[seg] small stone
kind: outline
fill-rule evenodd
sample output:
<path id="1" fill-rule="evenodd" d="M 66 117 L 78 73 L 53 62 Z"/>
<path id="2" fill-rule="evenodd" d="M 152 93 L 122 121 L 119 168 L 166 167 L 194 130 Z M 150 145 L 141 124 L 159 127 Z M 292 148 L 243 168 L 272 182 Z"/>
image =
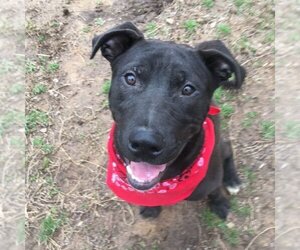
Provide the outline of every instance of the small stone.
<path id="1" fill-rule="evenodd" d="M 84 121 L 80 120 L 77 121 L 77 122 L 79 126 L 82 126 L 84 123 Z"/>
<path id="2" fill-rule="evenodd" d="M 63 15 L 65 16 L 69 16 L 70 15 L 70 11 L 66 8 L 64 8 L 63 11 Z"/>
<path id="3" fill-rule="evenodd" d="M 172 25 L 173 23 L 174 25 L 174 19 L 170 18 L 167 18 L 166 21 L 167 23 Z"/>
<path id="4" fill-rule="evenodd" d="M 44 128 L 40 129 L 40 132 L 45 133 L 47 132 L 47 128 Z"/>
<path id="5" fill-rule="evenodd" d="M 54 78 L 53 81 L 54 83 L 58 83 L 60 81 L 56 78 Z"/>
<path id="6" fill-rule="evenodd" d="M 211 27 L 209 28 L 215 28 L 217 23 L 215 22 L 211 22 L 209 26 Z"/>
<path id="7" fill-rule="evenodd" d="M 31 100 L 34 101 L 40 101 L 42 99 L 38 96 L 33 97 Z"/>
<path id="8" fill-rule="evenodd" d="M 49 95 L 55 97 L 59 96 L 58 95 L 58 93 L 51 90 L 49 90 Z"/>
<path id="9" fill-rule="evenodd" d="M 226 224 L 229 229 L 230 229 L 234 228 L 235 224 L 232 222 L 230 222 Z"/>

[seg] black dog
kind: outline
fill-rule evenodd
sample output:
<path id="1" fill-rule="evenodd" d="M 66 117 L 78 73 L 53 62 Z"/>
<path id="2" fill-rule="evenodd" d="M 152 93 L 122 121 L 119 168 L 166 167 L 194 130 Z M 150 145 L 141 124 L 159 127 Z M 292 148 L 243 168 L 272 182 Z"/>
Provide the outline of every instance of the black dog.
<path id="1" fill-rule="evenodd" d="M 112 70 L 112 82 L 109 97 L 109 103 L 116 126 L 114 136 L 116 150 L 127 165 L 127 178 L 132 187 L 139 190 L 148 190 L 161 181 L 177 176 L 193 163 L 202 147 L 204 134 L 201 126 L 206 119 L 214 91 L 220 86 L 237 89 L 241 87 L 246 74 L 244 68 L 240 66 L 226 47 L 221 41 L 217 40 L 200 43 L 194 48 L 184 45 L 156 40 L 146 40 L 141 32 L 131 22 L 126 22 L 93 39 L 92 59 L 100 48 L 103 56 L 110 62 Z M 240 182 L 235 169 L 232 152 L 230 144 L 220 139 L 218 117 L 212 117 L 215 129 L 215 145 L 211 156 L 207 173 L 205 177 L 186 200 L 198 200 L 208 196 L 211 210 L 225 220 L 229 210 L 229 204 L 222 192 L 223 183 L 230 193 L 238 191 Z M 141 207 L 141 214 L 145 217 L 157 217 L 161 210 L 160 206 L 153 207 Z"/>

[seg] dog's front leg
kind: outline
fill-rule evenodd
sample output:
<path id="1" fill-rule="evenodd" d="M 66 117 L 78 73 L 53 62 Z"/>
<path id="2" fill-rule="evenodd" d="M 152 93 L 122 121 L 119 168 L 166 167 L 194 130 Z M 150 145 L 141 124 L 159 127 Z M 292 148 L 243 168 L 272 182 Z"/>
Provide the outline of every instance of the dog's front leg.
<path id="1" fill-rule="evenodd" d="M 161 206 L 148 207 L 146 206 L 141 206 L 140 209 L 140 215 L 144 217 L 145 218 L 154 218 L 158 217 L 162 209 Z"/>
<path id="2" fill-rule="evenodd" d="M 221 188 L 218 188 L 208 195 L 209 201 L 209 206 L 212 212 L 213 212 L 219 216 L 220 218 L 225 220 L 229 212 L 230 207 L 229 202 L 225 196 L 224 195 Z"/>

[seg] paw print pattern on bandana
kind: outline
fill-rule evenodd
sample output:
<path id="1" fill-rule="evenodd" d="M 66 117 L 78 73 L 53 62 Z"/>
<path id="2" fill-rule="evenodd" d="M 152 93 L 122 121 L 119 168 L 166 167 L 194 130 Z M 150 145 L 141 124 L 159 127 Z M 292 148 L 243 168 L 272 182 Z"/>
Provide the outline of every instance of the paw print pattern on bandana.
<path id="1" fill-rule="evenodd" d="M 117 174 L 113 173 L 112 176 L 112 181 L 114 184 L 117 180 L 118 177 L 119 179 L 119 176 Z"/>
<path id="2" fill-rule="evenodd" d="M 169 189 L 175 189 L 177 187 L 177 183 L 172 183 L 169 187 Z"/>
<path id="3" fill-rule="evenodd" d="M 157 194 L 158 193 L 162 194 L 163 193 L 167 193 L 167 190 L 163 189 L 162 189 L 158 190 Z"/>
<path id="4" fill-rule="evenodd" d="M 201 167 L 204 165 L 204 158 L 202 157 L 200 157 L 197 163 L 198 166 Z"/>

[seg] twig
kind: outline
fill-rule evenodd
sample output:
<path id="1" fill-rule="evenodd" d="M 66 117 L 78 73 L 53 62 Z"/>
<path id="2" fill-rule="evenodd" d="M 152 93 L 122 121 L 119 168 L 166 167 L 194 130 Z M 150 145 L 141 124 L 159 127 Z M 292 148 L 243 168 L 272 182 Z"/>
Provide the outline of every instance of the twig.
<path id="1" fill-rule="evenodd" d="M 221 239 L 219 233 L 217 239 L 217 240 L 219 243 L 219 244 L 223 250 L 228 250 L 225 244 Z"/>
<path id="2" fill-rule="evenodd" d="M 59 145 L 60 143 L 62 146 L 61 139 L 64 128 L 64 123 L 67 121 L 72 119 L 74 117 L 72 116 L 64 120 L 60 117 L 59 118 L 61 121 L 61 125 L 59 133 L 59 138 L 58 136 L 59 141 Z"/>
<path id="3" fill-rule="evenodd" d="M 267 228 L 261 232 L 253 238 L 245 249 L 245 250 L 249 250 L 250 248 L 257 238 L 266 232 L 272 229 L 275 229 L 275 227 L 270 227 L 268 228 Z"/>
<path id="4" fill-rule="evenodd" d="M 280 234 L 276 237 L 275 236 L 275 240 L 276 240 L 286 234 L 294 230 L 296 230 L 300 229 L 300 227 L 293 227 L 289 229 Z"/>
<path id="5" fill-rule="evenodd" d="M 91 172 L 92 170 L 87 166 L 85 166 L 80 163 L 77 162 L 73 160 L 73 159 L 66 151 L 63 147 L 60 147 L 61 150 L 62 148 L 62 150 L 66 155 L 71 162 L 77 166 L 84 168 L 88 168 Z"/>
<path id="6" fill-rule="evenodd" d="M 68 196 L 77 188 L 80 183 L 80 181 L 77 181 L 76 185 L 74 185 L 74 187 L 67 193 L 63 194 L 64 196 Z"/>
<path id="7" fill-rule="evenodd" d="M 248 60 L 242 63 L 241 66 L 243 66 L 247 64 L 249 62 L 253 60 L 256 60 L 269 55 L 273 54 L 275 53 L 265 53 L 267 54 L 263 54 L 259 56 L 252 58 L 251 58 Z"/>
<path id="8" fill-rule="evenodd" d="M 107 129 L 109 130 L 106 130 L 101 133 L 99 133 L 99 136 L 102 136 L 108 134 L 111 129 Z"/>
<path id="9" fill-rule="evenodd" d="M 125 203 L 127 206 L 129 213 L 130 214 L 132 219 L 130 219 L 132 220 L 128 222 L 128 220 L 126 218 L 126 212 L 124 212 L 125 211 L 127 210 L 125 209 L 123 209 L 123 214 L 123 220 L 126 225 L 133 225 L 135 221 L 135 217 L 131 206 L 126 203 Z"/>

